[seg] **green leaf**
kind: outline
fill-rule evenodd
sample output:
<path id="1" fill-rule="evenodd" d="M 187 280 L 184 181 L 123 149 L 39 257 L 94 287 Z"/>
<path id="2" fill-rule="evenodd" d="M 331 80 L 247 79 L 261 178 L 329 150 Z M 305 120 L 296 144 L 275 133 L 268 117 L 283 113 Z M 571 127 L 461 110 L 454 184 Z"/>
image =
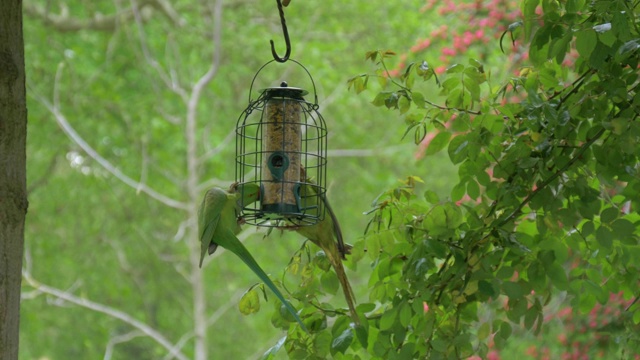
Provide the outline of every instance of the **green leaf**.
<path id="1" fill-rule="evenodd" d="M 526 290 L 524 289 L 522 285 L 516 282 L 506 281 L 507 282 L 503 282 L 502 287 L 505 294 L 510 298 L 517 299 L 522 297 L 526 294 Z"/>
<path id="2" fill-rule="evenodd" d="M 606 250 L 611 250 L 613 245 L 613 234 L 610 229 L 603 225 L 600 225 L 596 231 L 596 239 L 602 248 Z"/>
<path id="3" fill-rule="evenodd" d="M 510 324 L 507 322 L 502 322 L 502 325 L 501 323 L 500 328 L 497 335 L 504 340 L 507 340 L 510 336 L 512 332 L 512 328 Z"/>
<path id="4" fill-rule="evenodd" d="M 525 313 L 524 318 L 524 323 L 526 330 L 530 330 L 533 326 L 540 313 L 539 309 L 535 306 L 530 306 Z"/>
<path id="5" fill-rule="evenodd" d="M 566 273 L 564 269 L 561 265 L 555 262 L 547 267 L 547 275 L 551 281 L 554 286 L 561 290 L 567 290 L 569 286 L 569 282 Z"/>
<path id="6" fill-rule="evenodd" d="M 477 199 L 480 195 L 480 188 L 478 184 L 475 180 L 471 179 L 467 182 L 467 193 L 471 199 Z"/>
<path id="7" fill-rule="evenodd" d="M 339 281 L 337 275 L 332 271 L 326 271 L 328 272 L 324 272 L 321 276 L 321 283 L 322 287 L 327 293 L 331 294 L 335 294 L 339 288 Z"/>
<path id="8" fill-rule="evenodd" d="M 445 102 L 448 107 L 457 108 L 463 107 L 464 105 L 465 92 L 461 88 L 457 88 L 453 90 L 452 90 L 447 97 Z"/>
<path id="9" fill-rule="evenodd" d="M 608 207 L 603 209 L 600 215 L 600 220 L 604 223 L 610 223 L 614 220 L 620 215 L 620 211 L 618 208 L 614 207 Z"/>
<path id="10" fill-rule="evenodd" d="M 611 225 L 612 230 L 613 230 L 617 237 L 621 238 L 624 237 L 628 237 L 633 235 L 637 227 L 630 221 L 623 218 L 621 218 L 614 221 Z"/>
<path id="11" fill-rule="evenodd" d="M 448 150 L 449 156 L 451 160 L 454 164 L 458 164 L 466 159 L 467 155 L 469 142 L 466 135 L 460 135 L 453 138 L 449 143 Z"/>
<path id="12" fill-rule="evenodd" d="M 257 313 L 260 309 L 260 303 L 259 294 L 256 286 L 245 293 L 240 300 L 238 305 L 239 307 L 239 311 L 244 315 L 248 315 L 253 313 Z"/>
<path id="13" fill-rule="evenodd" d="M 405 303 L 400 307 L 399 316 L 400 324 L 404 327 L 406 328 L 410 323 L 412 319 L 413 314 L 411 308 L 412 307 Z"/>
<path id="14" fill-rule="evenodd" d="M 367 329 L 362 325 L 360 324 L 355 326 L 356 337 L 357 337 L 360 343 L 364 349 L 368 349 L 368 344 L 369 334 L 367 333 Z"/>
<path id="15" fill-rule="evenodd" d="M 288 336 L 284 336 L 273 346 L 266 351 L 259 360 L 273 360 L 277 353 L 281 348 L 284 344 Z"/>
<path id="16" fill-rule="evenodd" d="M 493 286 L 490 282 L 483 280 L 482 280 L 478 282 L 478 288 L 479 292 L 489 297 L 489 298 L 493 298 L 496 296 L 496 292 Z"/>
<path id="17" fill-rule="evenodd" d="M 474 100 L 479 101 L 480 99 L 480 87 L 477 81 L 471 77 L 468 76 L 463 79 L 463 83 L 465 87 L 469 92 Z"/>
<path id="18" fill-rule="evenodd" d="M 482 341 L 483 340 L 487 339 L 491 333 L 490 324 L 489 322 L 483 322 L 478 329 L 477 334 L 478 339 Z"/>
<path id="19" fill-rule="evenodd" d="M 463 71 L 464 69 L 464 65 L 460 64 L 452 64 L 446 69 L 446 73 L 459 73 Z"/>
<path id="20" fill-rule="evenodd" d="M 334 338 L 331 344 L 331 350 L 332 356 L 339 352 L 344 353 L 348 349 L 352 342 L 354 336 L 352 328 L 346 328 L 338 337 Z"/>
<path id="21" fill-rule="evenodd" d="M 438 196 L 436 192 L 431 190 L 427 190 L 424 194 L 424 197 L 426 201 L 432 204 L 436 204 L 440 201 Z"/>
<path id="22" fill-rule="evenodd" d="M 576 34 L 576 48 L 580 56 L 588 59 L 593 51 L 596 47 L 597 43 L 597 36 L 595 31 L 589 30 L 584 30 L 586 31 L 581 31 Z"/>
<path id="23" fill-rule="evenodd" d="M 566 11 L 569 13 L 575 13 L 581 11 L 584 7 L 585 0 L 567 0 L 565 7 Z"/>
<path id="24" fill-rule="evenodd" d="M 381 247 L 380 239 L 380 235 L 379 233 L 375 233 L 370 235 L 365 239 L 365 242 L 367 253 L 370 259 L 374 261 L 378 259 L 379 254 Z"/>
<path id="25" fill-rule="evenodd" d="M 373 105 L 376 106 L 381 106 L 385 104 L 385 100 L 389 97 L 391 93 L 387 92 L 380 92 L 382 93 L 378 93 L 372 102 Z"/>
<path id="26" fill-rule="evenodd" d="M 581 230 L 582 234 L 582 236 L 587 237 L 592 234 L 595 230 L 595 227 L 593 222 L 591 221 L 586 221 L 582 226 Z"/>
<path id="27" fill-rule="evenodd" d="M 379 328 L 381 331 L 388 330 L 393 327 L 394 324 L 396 320 L 397 312 L 397 308 L 391 308 L 384 312 L 380 320 L 380 324 Z"/>
<path id="28" fill-rule="evenodd" d="M 640 324 L 640 310 L 636 309 L 634 312 L 632 320 L 635 325 L 636 325 Z"/>
<path id="29" fill-rule="evenodd" d="M 401 96 L 397 102 L 397 105 L 401 114 L 403 114 L 407 112 L 410 108 L 411 103 L 409 99 L 405 96 Z"/>
<path id="30" fill-rule="evenodd" d="M 425 225 L 431 234 L 438 235 L 446 233 L 458 227 L 463 221 L 462 214 L 460 208 L 451 203 L 447 203 L 442 205 L 435 205 L 427 215 L 425 219 Z"/>
<path id="31" fill-rule="evenodd" d="M 422 93 L 416 92 L 412 92 L 411 94 L 411 98 L 412 100 L 418 108 L 424 108 L 426 103 L 425 100 L 424 96 Z"/>
<path id="32" fill-rule="evenodd" d="M 426 149 L 425 155 L 432 155 L 442 150 L 446 146 L 447 146 L 451 137 L 451 133 L 445 131 L 441 131 L 433 138 Z"/>
<path id="33" fill-rule="evenodd" d="M 536 261 L 529 266 L 527 270 L 527 276 L 531 284 L 535 290 L 541 290 L 545 288 L 546 284 L 546 274 L 545 269 L 539 261 Z"/>
<path id="34" fill-rule="evenodd" d="M 457 77 L 448 77 L 442 84 L 442 86 L 443 90 L 447 93 L 458 87 L 461 83 L 461 82 L 460 78 L 456 76 Z"/>

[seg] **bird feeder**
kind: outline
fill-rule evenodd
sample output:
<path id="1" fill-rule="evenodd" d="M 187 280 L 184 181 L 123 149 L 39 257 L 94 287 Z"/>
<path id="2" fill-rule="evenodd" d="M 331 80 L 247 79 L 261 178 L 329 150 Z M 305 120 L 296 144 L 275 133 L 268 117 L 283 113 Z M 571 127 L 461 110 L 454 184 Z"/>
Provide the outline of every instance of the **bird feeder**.
<path id="1" fill-rule="evenodd" d="M 326 164 L 326 139 L 327 131 L 324 120 L 318 110 L 317 96 L 315 92 L 315 85 L 307 70 L 296 61 L 308 74 L 313 84 L 315 102 L 309 102 L 303 97 L 309 93 L 301 88 L 289 87 L 286 81 L 277 86 L 263 89 L 255 100 L 251 99 L 253 85 L 259 73 L 268 63 L 259 70 L 251 84 L 248 106 L 239 117 L 236 128 L 236 181 L 241 184 L 248 183 L 256 183 L 261 187 L 259 201 L 248 204 L 241 204 L 241 216 L 246 223 L 262 226 L 283 226 L 283 222 L 300 226 L 313 225 L 324 218 L 324 208 L 322 198 L 325 194 Z"/>

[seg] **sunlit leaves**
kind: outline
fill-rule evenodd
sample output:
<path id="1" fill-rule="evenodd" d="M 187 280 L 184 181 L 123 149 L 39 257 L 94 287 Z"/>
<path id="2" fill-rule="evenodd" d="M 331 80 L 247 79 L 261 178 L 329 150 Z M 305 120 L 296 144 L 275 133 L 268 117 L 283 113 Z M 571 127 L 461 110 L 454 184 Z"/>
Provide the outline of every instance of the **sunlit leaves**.
<path id="1" fill-rule="evenodd" d="M 239 309 L 242 314 L 247 315 L 258 312 L 260 309 L 260 301 L 259 297 L 258 288 L 254 287 L 245 293 L 238 304 Z"/>
<path id="2" fill-rule="evenodd" d="M 637 121 L 640 98 L 637 93 L 637 70 L 640 38 L 629 11 L 608 11 L 602 2 L 537 0 L 522 1 L 523 20 L 510 24 L 499 40 L 501 50 L 508 34 L 512 45 L 527 43 L 530 63 L 501 85 L 489 85 L 482 61 L 474 59 L 441 67 L 440 87 L 426 90 L 414 68 L 425 72 L 437 65 L 410 63 L 396 79 L 390 76 L 373 103 L 399 112 L 406 126 L 405 136 L 412 132 L 422 155 L 433 155 L 446 148 L 450 162 L 458 166 L 458 180 L 452 182 L 448 198 L 427 189 L 420 197 L 413 194 L 413 189 L 400 186 L 384 195 L 386 206 L 372 210 L 378 224 L 384 226 L 366 236 L 364 242 L 377 253 L 369 256 L 373 267 L 371 299 L 383 304 L 376 314 L 376 355 L 388 355 L 394 347 L 394 336 L 418 336 L 397 331 L 409 323 L 424 326 L 428 355 L 445 357 L 455 353 L 458 358 L 465 347 L 457 341 L 475 336 L 453 325 L 452 319 L 467 324 L 475 320 L 474 304 L 504 299 L 506 304 L 497 320 L 483 322 L 475 334 L 478 341 L 492 337 L 498 348 L 504 347 L 518 325 L 540 334 L 544 325 L 543 308 L 557 292 L 567 292 L 581 311 L 588 311 L 595 303 L 606 304 L 608 295 L 638 279 L 627 275 L 639 268 L 631 260 L 638 247 L 637 216 L 628 213 L 640 193 L 637 177 L 640 131 Z M 417 321 L 417 304 L 426 304 L 424 317 L 433 321 Z M 407 298 L 415 302 L 410 311 L 406 304 Z M 487 354 L 480 345 L 478 354 Z M 433 289 L 425 294 L 417 289 Z"/>

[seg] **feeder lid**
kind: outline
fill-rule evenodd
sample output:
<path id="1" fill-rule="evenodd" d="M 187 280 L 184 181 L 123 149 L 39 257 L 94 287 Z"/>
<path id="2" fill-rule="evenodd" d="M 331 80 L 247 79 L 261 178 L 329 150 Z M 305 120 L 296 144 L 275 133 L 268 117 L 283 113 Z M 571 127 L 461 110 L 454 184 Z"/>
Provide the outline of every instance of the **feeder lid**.
<path id="1" fill-rule="evenodd" d="M 270 87 L 263 90 L 262 91 L 265 95 L 266 98 L 272 98 L 281 97 L 297 99 L 303 99 L 303 96 L 308 94 L 308 91 L 304 90 L 300 88 L 293 87 L 289 87 L 286 81 L 283 81 L 279 87 Z"/>

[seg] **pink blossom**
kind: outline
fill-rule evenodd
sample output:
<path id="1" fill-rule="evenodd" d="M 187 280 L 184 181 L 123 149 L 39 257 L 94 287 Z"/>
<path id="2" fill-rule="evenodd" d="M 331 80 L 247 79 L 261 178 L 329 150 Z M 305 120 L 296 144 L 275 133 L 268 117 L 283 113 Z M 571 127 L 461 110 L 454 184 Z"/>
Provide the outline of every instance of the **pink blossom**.
<path id="1" fill-rule="evenodd" d="M 442 52 L 443 55 L 452 56 L 456 54 L 456 51 L 454 49 L 448 48 L 444 48 L 443 47 Z"/>

